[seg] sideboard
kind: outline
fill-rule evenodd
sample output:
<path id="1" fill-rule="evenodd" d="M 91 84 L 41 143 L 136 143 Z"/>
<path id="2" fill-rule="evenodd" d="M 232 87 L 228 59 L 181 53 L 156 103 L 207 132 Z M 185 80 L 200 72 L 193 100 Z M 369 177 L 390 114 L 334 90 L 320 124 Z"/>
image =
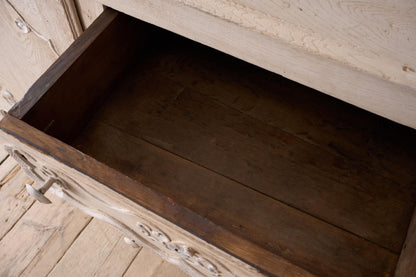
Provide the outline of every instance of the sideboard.
<path id="1" fill-rule="evenodd" d="M 275 18 L 273 14 L 279 6 L 283 10 L 310 13 L 314 9 L 281 0 L 251 8 L 251 3 L 224 1 L 124 1 L 102 1 L 108 7 L 32 86 L 21 101 L 13 107 L 0 123 L 0 135 L 4 148 L 36 183 L 37 187 L 27 186 L 28 190 L 39 202 L 48 203 L 47 193 L 53 193 L 89 214 L 116 226 L 125 233 L 127 243 L 147 246 L 167 260 L 180 266 L 192 276 L 395 276 L 413 276 L 416 247 L 414 209 L 416 198 L 416 133 L 413 129 L 393 122 L 323 94 L 328 94 L 411 127 L 416 127 L 413 58 L 396 68 L 395 63 L 347 44 L 339 45 L 335 41 Z M 378 63 L 378 69 L 367 67 L 373 61 Z M 327 57 L 326 49 L 335 55 Z M 345 60 L 338 60 L 346 52 Z"/>

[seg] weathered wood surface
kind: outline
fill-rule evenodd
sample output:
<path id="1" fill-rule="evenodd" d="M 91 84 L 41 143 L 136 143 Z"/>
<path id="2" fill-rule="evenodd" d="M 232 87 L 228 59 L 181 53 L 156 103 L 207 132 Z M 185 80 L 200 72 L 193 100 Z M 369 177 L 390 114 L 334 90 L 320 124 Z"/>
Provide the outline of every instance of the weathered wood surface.
<path id="1" fill-rule="evenodd" d="M 155 0 L 149 1 L 127 0 L 100 0 L 103 4 L 156 25 L 167 29 L 257 65 L 350 103 L 408 126 L 416 128 L 416 64 L 415 47 L 416 29 L 415 4 L 411 1 L 403 0 L 393 3 L 365 1 L 351 3 L 319 1 L 299 1 L 295 3 L 284 1 L 271 1 L 177 0 Z"/>
<path id="2" fill-rule="evenodd" d="M 128 269 L 123 275 L 123 277 L 136 277 L 138 272 L 140 272 L 140 276 L 145 276 L 162 277 L 166 276 L 173 277 L 183 277 L 187 276 L 183 271 L 179 270 L 179 268 L 163 260 L 153 252 L 146 248 L 142 248 L 138 256 L 133 260 Z"/>
<path id="3" fill-rule="evenodd" d="M 9 180 L 9 178 L 8 178 L 11 171 L 17 167 L 17 162 L 12 159 L 8 159 L 8 158 L 7 154 L 1 162 L 0 179 L 0 187 L 1 187 L 6 184 Z"/>
<path id="4" fill-rule="evenodd" d="M 0 191 L 0 239 L 4 237 L 27 211 L 30 208 L 34 201 L 26 192 L 25 187 L 25 183 L 32 183 L 30 179 L 19 168 L 15 168 L 9 175 L 6 182 L 5 182 Z M 3 171 L 2 165 L 0 167 Z"/>
<path id="5" fill-rule="evenodd" d="M 123 240 L 124 236 L 118 231 L 107 231 L 115 229 L 108 224 L 92 220 L 93 226 L 87 225 L 81 231 L 72 244 L 64 244 L 48 243 L 41 247 L 27 269 L 20 276 L 46 276 L 53 267 L 52 274 L 61 268 L 75 267 L 64 273 L 78 271 L 81 276 L 88 276 L 92 268 L 100 268 L 99 273 L 106 276 L 140 276 L 144 277 L 167 276 L 187 276 L 176 266 L 168 265 L 156 254 L 144 251 L 140 248 L 132 248 L 129 244 L 126 248 Z M 25 225 L 30 225 L 37 221 L 38 216 L 44 214 L 41 210 L 45 211 L 50 209 L 61 210 L 69 209 L 67 205 L 54 201 L 53 205 L 38 205 L 32 206 L 33 201 L 24 190 L 13 197 L 12 192 L 23 188 L 28 179 L 18 166 L 9 173 L 2 182 L 3 186 L 0 192 L 0 241 L 12 228 L 19 228 L 19 233 L 22 229 L 19 220 L 25 220 Z M 13 268 L 24 268 L 27 264 L 27 260 L 18 259 L 11 263 L 2 263 L 1 277 L 15 276 L 16 271 L 8 269 Z M 7 238 L 10 246 L 15 244 L 19 246 L 33 243 L 31 236 L 25 236 L 28 232 L 23 232 Z M 0 249 L 0 253 L 10 262 L 10 258 L 14 256 L 22 257 L 22 249 L 16 247 Z M 78 253 L 79 255 L 76 259 L 81 262 L 88 262 L 87 266 L 74 265 L 73 260 L 66 258 L 67 254 L 61 259 L 62 251 L 69 253 Z M 111 250 L 107 257 L 102 258 L 102 249 L 106 247 L 111 240 L 116 240 L 117 244 Z M 72 228 L 60 229 L 60 235 L 67 233 L 66 238 L 73 232 L 78 232 Z M 128 274 L 120 274 L 121 265 L 129 263 L 125 270 Z M 27 210 L 33 208 L 37 212 L 30 212 L 26 215 Z M 94 244 L 95 237 L 102 239 Z M 8 170 L 0 165 L 0 171 Z M 9 199 L 4 198 L 6 194 L 10 195 Z M 101 257 L 96 260 L 90 257 Z M 43 226 L 37 225 L 38 230 Z M 91 230 L 98 231 L 91 234 Z M 133 251 L 137 255 L 130 255 Z M 88 259 L 84 254 L 88 252 Z M 47 223 L 53 223 L 54 219 Z M 83 252 L 79 253 L 81 247 Z M 88 233 L 84 234 L 85 229 Z"/>
<path id="6" fill-rule="evenodd" d="M 99 2 L 90 0 L 75 0 L 75 2 L 80 20 L 82 24 L 84 30 L 88 28 L 98 16 L 102 13 L 104 9 L 102 5 Z"/>
<path id="7" fill-rule="evenodd" d="M 121 276 L 128 269 L 130 264 L 139 252 L 140 248 L 134 248 L 124 242 L 121 231 L 110 225 L 97 219 L 93 219 L 78 237 L 55 267 L 47 276 L 115 276 L 113 277 Z"/>
<path id="8" fill-rule="evenodd" d="M 46 194 L 55 204 L 46 208 L 43 204 L 35 203 L 22 217 L 8 233 L 4 236 L 0 242 L 0 275 L 5 276 L 43 276 L 47 275 L 74 240 L 89 221 L 90 217 L 54 196 Z M 61 208 L 57 207 L 64 206 Z"/>
<path id="9" fill-rule="evenodd" d="M 258 69 L 251 69 L 239 63 L 247 71 L 240 73 L 231 66 L 222 71 L 214 61 L 209 71 L 197 67 L 198 59 L 189 65 L 183 59 L 193 60 L 192 53 L 175 60 L 175 47 L 168 50 L 171 59 L 146 62 L 149 52 L 121 64 L 135 63 L 139 66 L 129 68 L 130 75 L 124 79 L 96 64 L 96 49 L 102 49 L 104 54 L 115 53 L 113 48 L 105 43 L 122 34 L 128 20 L 108 9 L 92 27 L 34 86 L 29 94 L 13 113 L 38 128 L 69 143 L 76 136 L 93 112 L 89 104 L 98 105 L 107 93 L 120 95 L 112 96 L 73 145 L 93 157 L 89 157 L 9 116 L 1 122 L 2 129 L 53 158 L 69 166 L 61 167 L 87 183 L 91 182 L 88 176 L 105 184 L 210 243 L 219 247 L 268 273 L 333 276 L 368 276 L 391 275 L 395 267 L 413 210 L 415 199 L 413 168 L 415 148 L 412 131 L 361 112 L 344 120 L 337 114 L 346 111 L 354 113 L 354 109 L 344 104 L 331 105 L 327 97 L 320 102 L 330 109 L 329 113 L 312 112 L 313 118 L 308 118 L 309 111 L 296 110 L 296 97 L 273 97 L 283 85 L 288 92 L 305 89 Z M 181 44 L 180 40 L 157 39 L 157 31 L 152 33 L 152 47 Z M 91 94 L 85 93 L 99 78 L 107 80 Z M 287 108 L 290 121 L 306 120 L 306 123 L 284 124 Z M 385 126 L 399 132 L 391 136 L 382 132 Z M 70 104 L 72 100 L 79 103 L 76 118 Z M 304 98 L 305 93 L 296 93 L 305 103 L 319 98 Z M 257 83 L 277 78 L 270 87 Z M 284 103 L 279 106 L 265 104 L 268 99 Z M 399 160 L 405 164 L 399 171 L 394 163 Z M 394 146 L 403 135 L 405 139 L 400 147 Z M 354 126 L 361 116 L 371 117 Z M 328 128 L 331 134 L 329 140 L 323 135 Z M 115 171 L 97 162 L 94 158 L 119 171 Z M 362 136 L 359 128 L 371 129 Z M 68 254 L 68 260 L 73 261 L 77 254 Z M 253 72 L 257 79 L 246 81 Z M 102 59 L 107 68 L 113 63 Z M 119 87 L 111 86 L 112 80 L 116 80 Z M 65 266 L 60 266 L 56 270 L 65 271 Z M 191 49 L 198 48 L 193 44 L 188 44 Z M 314 101 L 313 108 L 321 107 Z M 73 167 L 86 174 L 82 176 Z M 373 144 L 375 134 L 380 135 Z M 381 126 L 371 127 L 373 122 Z M 382 171 L 393 164 L 390 170 Z"/>
<path id="10" fill-rule="evenodd" d="M 26 1 L 2 0 L 0 3 L 0 33 L 2 40 L 0 47 L 0 91 L 9 91 L 16 101 L 20 100 L 28 89 L 36 80 L 79 35 L 82 31 L 80 23 L 72 0 L 52 1 Z M 12 105 L 0 95 L 0 109 L 8 110 Z"/>

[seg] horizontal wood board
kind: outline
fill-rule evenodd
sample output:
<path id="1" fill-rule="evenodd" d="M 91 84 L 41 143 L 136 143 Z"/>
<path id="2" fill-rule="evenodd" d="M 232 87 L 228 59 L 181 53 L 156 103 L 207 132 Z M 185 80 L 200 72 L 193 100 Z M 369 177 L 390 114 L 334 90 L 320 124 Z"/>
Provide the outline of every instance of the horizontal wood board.
<path id="1" fill-rule="evenodd" d="M 378 2 L 372 1 L 347 2 L 343 1 L 292 1 L 198 0 L 99 0 L 103 4 L 145 21 L 174 32 L 269 70 L 357 106 L 416 129 L 416 101 L 415 44 L 415 3 L 407 0 Z"/>

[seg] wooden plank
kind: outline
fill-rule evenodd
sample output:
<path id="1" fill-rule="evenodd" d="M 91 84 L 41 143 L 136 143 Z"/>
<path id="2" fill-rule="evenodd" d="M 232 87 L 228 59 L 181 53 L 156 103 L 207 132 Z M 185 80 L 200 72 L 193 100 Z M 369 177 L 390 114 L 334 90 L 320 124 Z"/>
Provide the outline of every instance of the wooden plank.
<path id="1" fill-rule="evenodd" d="M 131 61 L 130 56 L 140 50 L 135 42 L 142 40 L 147 28 L 139 28 L 131 22 L 136 20 L 109 9 L 106 10 L 87 31 L 83 33 L 80 37 L 34 84 L 22 100 L 9 112 L 19 118 L 22 118 L 38 128 L 56 136 L 65 141 L 70 141 L 83 126 L 84 118 L 93 113 L 107 93 L 111 92 L 112 86 L 126 67 Z"/>
<path id="2" fill-rule="evenodd" d="M 348 159 L 331 154 L 284 132 L 215 102 L 197 92 L 186 89 L 184 85 L 164 79 L 148 69 L 148 64 L 141 64 L 124 84 L 119 86 L 95 118 L 117 128 L 132 136 L 143 139 L 157 146 L 263 193 L 271 197 L 341 228 L 399 253 L 405 238 L 408 223 L 413 211 L 415 190 L 414 186 L 403 187 L 392 181 L 379 175 L 377 171 L 352 163 Z M 126 163 L 116 164 L 107 156 L 105 162 L 128 174 L 123 167 Z M 175 40 L 168 45 L 178 45 Z M 221 89 L 227 91 L 228 85 Z M 234 98 L 238 98 L 239 94 L 235 93 Z"/>
<path id="3" fill-rule="evenodd" d="M 144 66 L 153 71 L 155 75 L 162 75 L 172 80 L 252 117 L 282 130 L 332 153 L 352 160 L 356 163 L 373 170 L 386 177 L 406 186 L 413 186 L 415 180 L 416 162 L 416 132 L 409 128 L 404 127 L 330 97 L 271 73 L 226 55 L 221 57 L 211 49 L 199 46 L 185 47 L 178 45 L 169 53 L 155 55 L 151 61 L 147 61 Z"/>
<path id="4" fill-rule="evenodd" d="M 77 148 L 134 179 L 139 180 L 151 188 L 168 196 L 178 205 L 183 205 L 207 219 L 278 254 L 316 274 L 346 276 L 351 274 L 355 276 L 379 274 L 391 271 L 386 265 L 394 267 L 396 255 L 388 251 L 328 224 L 300 211 L 257 192 L 238 183 L 169 153 L 107 125 L 97 123 L 90 125 L 83 135 L 77 142 Z M 360 257 L 356 256 L 356 251 L 360 251 Z"/>
<path id="5" fill-rule="evenodd" d="M 152 251 L 146 248 L 142 248 L 138 254 L 134 259 L 131 264 L 127 270 L 123 275 L 123 277 L 134 277 L 139 275 L 142 276 L 152 276 L 157 268 L 164 262 L 163 259 L 156 254 Z"/>
<path id="6" fill-rule="evenodd" d="M 8 154 L 5 150 L 4 148 L 0 148 L 0 165 L 4 163 L 6 160 L 8 156 Z"/>
<path id="7" fill-rule="evenodd" d="M 405 58 L 388 55 L 384 57 L 376 50 L 385 43 L 378 44 L 372 49 L 361 49 L 361 44 L 353 45 L 344 42 L 350 39 L 351 34 L 342 41 L 335 40 L 327 34 L 314 33 L 309 30 L 309 26 L 297 26 L 262 11 L 264 4 L 259 8 L 247 7 L 245 2 L 214 0 L 207 1 L 199 0 L 140 1 L 136 0 L 100 0 L 103 4 L 212 47 L 279 74 L 347 102 L 405 125 L 416 128 L 416 86 L 415 59 L 412 50 L 414 46 L 414 28 L 401 23 L 411 21 L 414 27 L 414 17 L 407 17 L 403 21 L 399 15 L 392 18 L 390 13 L 393 9 L 400 14 L 406 14 L 412 11 L 408 4 L 394 6 L 390 5 L 382 6 L 364 4 L 370 13 L 391 19 L 392 26 L 397 23 L 403 27 L 405 35 L 397 41 L 409 40 L 402 44 L 393 39 L 394 51 L 388 52 L 395 55 L 398 49 L 403 49 Z M 317 18 L 323 18 L 316 9 L 304 11 L 317 14 Z M 367 27 L 361 23 L 354 26 L 353 30 Z M 274 13 L 279 10 L 277 3 L 273 9 Z M 317 26 L 327 25 L 327 21 L 323 21 Z M 350 13 L 342 14 L 349 19 Z M 336 14 L 343 10 L 335 8 Z M 329 12 L 326 7 L 322 12 Z M 278 15 L 284 14 L 283 9 Z M 373 26 L 379 26 L 375 22 Z M 414 4 L 409 5 L 414 8 Z"/>
<path id="8" fill-rule="evenodd" d="M 59 262 L 47 276 L 104 276 L 121 276 L 125 271 L 139 251 L 139 248 L 135 248 L 129 245 L 124 242 L 122 233 L 114 227 L 104 222 L 94 219 L 91 222 L 66 252 Z"/>
<path id="9" fill-rule="evenodd" d="M 188 275 L 186 274 L 176 266 L 165 261 L 156 269 L 152 276 L 157 277 L 169 276 L 174 277 L 187 277 Z"/>
<path id="10" fill-rule="evenodd" d="M 101 4 L 95 1 L 85 0 L 75 0 L 75 2 L 82 25 L 84 30 L 86 30 L 99 15 L 103 12 L 104 8 Z"/>
<path id="11" fill-rule="evenodd" d="M 20 170 L 20 167 L 16 165 L 18 164 L 16 163 L 15 162 L 15 167 L 10 171 L 11 170 L 6 170 L 10 172 L 4 177 L 0 183 L 0 189 L 8 183 L 14 179 Z M 1 170 L 1 166 L 0 168 Z"/>
<path id="12" fill-rule="evenodd" d="M 405 243 L 404 243 L 402 251 L 396 268 L 395 275 L 397 277 L 411 277 L 415 275 L 416 271 L 416 210 L 410 223 Z"/>
<path id="13" fill-rule="evenodd" d="M 13 170 L 15 168 L 18 166 L 17 162 L 11 158 L 7 158 L 2 164 L 1 162 L 0 171 L 0 187 L 4 184 L 5 178 L 9 177 L 8 176 Z"/>
<path id="14" fill-rule="evenodd" d="M 47 205 L 36 203 L 32 206 L 9 232 L 4 236 L 0 242 L 0 275 L 5 276 L 46 276 L 65 252 L 85 226 L 89 222 L 90 218 L 81 212 L 65 203 L 60 199 L 51 194 L 47 193 L 47 197 L 52 200 L 53 204 Z"/>
<path id="15" fill-rule="evenodd" d="M 30 208 L 34 201 L 26 192 L 25 185 L 27 183 L 32 183 L 30 179 L 19 169 L 21 168 L 17 168 L 11 172 L 10 176 L 1 188 L 0 193 L 0 239 L 2 239 L 12 228 L 18 221 L 26 212 Z"/>
<path id="16" fill-rule="evenodd" d="M 149 276 L 156 277 L 168 276 L 177 277 L 183 277 L 188 276 L 176 266 L 172 265 L 163 260 L 157 255 L 147 248 L 143 248 L 140 252 L 135 258 L 127 270 L 123 275 L 123 277 L 130 277 L 141 276 L 145 277 Z"/>

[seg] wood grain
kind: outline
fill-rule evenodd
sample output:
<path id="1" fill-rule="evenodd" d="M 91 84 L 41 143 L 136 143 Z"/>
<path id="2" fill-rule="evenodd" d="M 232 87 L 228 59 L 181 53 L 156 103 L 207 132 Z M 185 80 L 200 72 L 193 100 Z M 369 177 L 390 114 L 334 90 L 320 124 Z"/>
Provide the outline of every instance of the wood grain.
<path id="1" fill-rule="evenodd" d="M 252 239 L 270 251 L 279 253 L 296 264 L 300 264 L 323 275 L 350 275 L 379 276 L 381 267 L 384 274 L 394 269 L 396 257 L 387 251 L 283 205 L 267 199 L 219 176 L 212 180 L 203 180 L 215 176 L 201 168 L 195 171 L 195 166 L 185 161 L 181 161 L 151 146 L 142 145 L 133 139 L 134 145 L 130 146 L 124 141 L 124 152 L 117 151 L 120 157 L 133 158 L 130 162 L 135 165 L 135 159 L 140 159 L 141 169 L 147 172 L 146 168 L 150 167 L 155 168 L 153 162 L 158 162 L 157 170 L 139 177 L 146 185 L 158 190 L 169 188 L 169 195 L 176 205 L 172 206 L 168 198 L 161 203 L 148 188 L 143 190 L 136 182 L 130 186 L 128 179 L 121 181 L 122 176 L 115 177 L 122 186 L 117 188 L 124 194 L 144 205 L 152 208 L 178 224 L 217 246 L 218 245 L 239 256 L 273 272 L 277 272 L 283 269 L 277 256 L 263 255 L 263 251 L 251 244 Z M 66 160 L 72 160 L 79 165 L 84 164 L 82 172 L 92 170 L 91 166 L 101 166 L 96 163 L 88 162 L 88 157 L 70 149 L 60 152 L 50 150 L 46 153 L 55 152 L 54 156 L 64 154 Z M 31 137 L 33 143 L 49 148 L 54 145 L 53 141 L 39 134 Z M 193 217 L 180 207 L 184 203 L 188 207 L 219 225 L 215 227 L 206 221 Z M 112 170 L 96 168 L 95 176 L 104 182 L 112 179 Z M 187 183 L 184 177 L 196 184 L 213 184 L 205 187 L 189 185 L 185 190 L 182 186 Z M 249 218 L 252 223 L 248 225 L 237 220 L 240 214 L 245 214 L 244 222 Z M 21 123 L 15 122 L 6 128 L 17 131 Z M 117 133 L 105 131 L 107 141 L 121 141 L 107 135 Z M 237 234 L 250 239 L 243 242 L 235 239 Z M 135 149 L 143 154 L 134 155 L 130 149 Z M 228 216 L 223 213 L 215 213 L 215 210 L 227 211 Z M 211 211 L 206 204 L 214 206 L 217 208 Z M 22 128 L 28 136 L 28 126 Z M 121 160 L 114 160 L 115 164 L 120 164 Z M 324 273 L 319 269 L 324 264 Z M 250 207 L 243 203 L 253 203 Z M 99 143 L 93 143 L 99 149 Z M 169 158 L 163 163 L 163 157 Z M 230 231 L 224 233 L 224 227 Z M 3 120 L 3 127 L 8 120 Z M 225 190 L 233 191 L 232 195 Z M 340 246 L 341 242 L 349 242 Z M 283 252 L 282 249 L 291 249 Z M 263 230 L 269 230 L 266 234 Z M 171 174 L 177 176 L 172 178 Z"/>
<path id="2" fill-rule="evenodd" d="M 98 2 L 89 0 L 75 0 L 75 2 L 80 19 L 81 22 L 84 30 L 86 30 L 93 22 L 103 11 L 104 9 L 102 5 Z"/>
<path id="3" fill-rule="evenodd" d="M 129 203 L 128 199 L 132 199 L 134 203 L 140 203 L 139 206 L 130 206 L 149 214 L 148 217 L 157 218 L 156 214 L 160 215 L 179 226 L 175 232 L 181 233 L 182 240 L 190 239 L 199 241 L 198 243 L 209 249 L 216 245 L 226 252 L 220 251 L 214 247 L 216 254 L 223 257 L 224 261 L 233 261 L 233 264 L 240 259 L 250 264 L 254 264 L 261 270 L 277 276 L 284 274 L 291 276 L 314 276 L 307 271 L 276 254 L 267 250 L 248 240 L 236 235 L 235 230 L 238 226 L 233 227 L 234 231 L 230 231 L 202 217 L 178 204 L 172 205 L 172 199 L 159 193 L 137 181 L 133 180 L 84 154 L 79 151 L 65 145 L 53 138 L 45 135 L 21 121 L 7 115 L 0 123 L 4 132 L 0 132 L 1 137 L 10 143 L 21 146 L 32 154 L 39 157 L 40 152 L 46 164 L 53 165 L 65 171 L 68 176 L 76 176 L 81 179 L 83 185 L 105 194 L 110 197 L 125 205 Z M 382 267 L 395 265 L 395 256 L 382 250 L 381 255 L 387 255 Z M 114 194 L 112 189 L 106 187 L 109 180 L 118 180 L 110 183 L 122 185 L 116 188 L 122 195 Z M 239 261 L 238 267 L 232 266 L 238 271 L 244 271 L 246 267 Z M 165 220 L 163 224 L 168 226 L 173 225 Z M 25 146 L 28 142 L 33 148 L 29 151 L 29 146 Z M 23 137 L 30 136 L 30 140 Z M 54 153 L 52 159 L 50 153 Z M 146 209 L 153 211 L 148 213 Z M 377 247 L 372 250 L 378 251 Z M 107 184 L 104 186 L 99 184 Z"/>
<path id="4" fill-rule="evenodd" d="M 67 204 L 52 195 L 47 195 L 53 200 L 55 207 L 62 205 L 66 207 L 58 210 L 53 206 L 45 210 L 41 203 L 36 203 L 0 241 L 0 275 L 9 276 L 46 276 L 56 263 L 65 252 L 67 248 L 77 236 L 78 234 L 89 221 L 90 217 L 83 214 Z M 20 239 L 24 236 L 25 240 Z M 15 253 L 11 256 L 9 253 Z"/>
<path id="5" fill-rule="evenodd" d="M 0 4 L 0 33 L 2 37 L 2 42 L 0 46 L 0 87 L 7 90 L 12 93 L 17 101 L 21 99 L 26 91 L 36 80 L 56 59 L 58 54 L 63 52 L 82 32 L 81 26 L 75 9 L 71 0 L 55 1 L 24 1 L 2 0 Z M 0 109 L 9 110 L 10 104 L 0 101 Z M 17 21 L 26 26 L 19 28 L 16 24 Z M 24 28 L 27 28 L 27 32 L 24 32 Z"/>
<path id="6" fill-rule="evenodd" d="M 164 57 L 167 52 L 182 62 L 165 69 L 174 76 L 190 63 L 196 62 L 193 57 L 189 57 L 187 62 L 175 49 L 181 44 L 180 40 L 160 40 L 160 45 L 176 45 L 172 47 L 159 47 L 155 58 L 149 53 L 149 60 L 157 59 L 161 64 L 144 62 L 130 71 L 130 77 L 120 82 L 119 86 L 94 118 L 98 121 L 104 122 L 131 136 L 142 139 L 154 145 L 195 163 L 300 210 L 387 248 L 396 253 L 400 253 L 415 200 L 415 190 L 413 185 L 399 186 L 396 182 L 379 175 L 378 171 L 363 165 L 358 165 L 347 158 L 331 154 L 284 131 L 264 123 L 202 95 L 198 92 L 185 88 L 188 83 L 181 83 L 179 78 L 168 79 L 158 75 L 159 67 L 167 66 Z M 206 77 L 214 71 L 218 72 L 218 77 L 223 83 L 216 82 L 216 91 L 226 91 L 228 99 L 240 99 L 241 94 L 238 89 L 233 89 L 227 73 L 213 66 L 209 69 L 195 70 L 199 77 L 188 81 L 193 84 L 210 83 L 214 80 Z M 124 161 L 119 164 L 111 159 L 111 153 L 102 160 L 128 175 L 133 171 Z M 245 76 L 234 81 L 239 83 L 250 78 L 250 72 L 235 68 L 235 74 Z M 184 43 L 182 48 L 197 52 L 198 45 Z M 254 85 L 253 90 L 258 98 L 264 97 L 264 93 Z M 270 113 L 266 121 L 278 122 L 280 118 Z M 221 60 L 225 56 L 210 54 L 210 60 Z M 410 177 L 415 169 L 411 162 L 406 172 Z M 304 132 L 309 134 L 310 126 L 304 123 Z M 292 86 L 292 90 L 303 90 L 303 86 Z M 279 79 L 281 86 L 292 82 Z M 279 90 L 270 90 L 269 93 L 284 93 Z M 100 140 L 98 135 L 88 143 L 93 144 L 95 139 Z M 277 102 L 275 110 L 281 112 Z M 233 59 L 226 59 L 230 63 L 235 63 Z M 356 130 L 355 136 L 359 135 L 360 131 Z M 97 157 L 105 156 L 99 153 Z M 130 151 L 135 152 L 134 147 Z"/>
<path id="7" fill-rule="evenodd" d="M 13 218 L 13 215 L 16 215 L 18 211 L 26 211 L 21 204 L 24 192 L 20 192 L 18 197 L 7 201 L 1 196 L 0 207 L 3 203 L 8 205 L 0 208 L 0 230 L 1 234 L 3 230 L 8 224 L 19 224 L 18 221 L 22 217 Z M 129 273 L 145 277 L 151 277 L 154 272 L 151 269 L 148 273 L 149 265 L 156 263 L 159 265 L 162 261 L 160 257 L 153 253 L 150 256 L 148 251 L 144 251 L 139 253 L 142 257 L 137 256 L 133 259 L 147 262 L 138 268 L 139 263 L 135 263 L 136 267 L 129 266 Z M 119 260 L 121 258 L 120 265 L 125 258 L 125 252 L 117 251 L 125 248 L 116 246 L 111 253 L 104 264 L 100 264 L 103 274 L 107 276 L 115 272 L 116 276 L 122 276 L 118 270 Z M 18 167 L 11 172 L 3 182 L 3 189 L 10 193 L 12 189 L 24 188 L 24 184 L 28 182 L 22 171 Z M 185 276 L 184 274 L 180 275 L 181 271 L 176 267 L 165 263 L 157 267 L 156 273 L 160 273 L 159 276 Z M 54 247 L 54 244 L 49 244 L 44 246 L 42 250 L 35 259 L 46 262 L 56 262 L 57 258 L 52 251 L 49 251 L 48 247 Z M 90 257 L 102 255 L 101 249 L 88 241 L 83 246 L 86 253 L 91 253 Z M 15 237 L 17 243 L 25 242 L 30 243 L 30 237 L 19 236 L 21 237 Z M 80 275 L 84 276 L 93 265 L 86 267 L 81 267 L 77 266 L 81 272 Z M 8 252 L 8 256 L 19 255 L 19 249 L 13 249 Z M 54 209 L 66 209 L 67 205 L 54 205 Z M 101 259 L 94 259 L 88 258 L 90 264 L 98 263 Z M 33 272 L 34 276 L 46 276 L 45 272 Z M 66 252 L 70 251 L 71 247 L 76 244 L 61 246 L 59 247 L 67 247 Z M 39 208 L 46 210 L 52 207 L 48 205 L 43 205 Z M 81 237 L 88 228 L 84 228 L 78 237 Z M 105 226 L 101 225 L 100 230 L 105 230 Z M 32 215 L 36 220 L 37 213 Z M 4 169 L 0 164 L 0 172 Z M 4 196 L 4 192 L 0 191 L 0 195 Z M 26 215 L 25 220 L 31 220 Z M 61 268 L 62 266 L 62 260 L 59 261 Z M 124 242 L 119 241 L 121 247 Z M 18 267 L 21 265 L 17 264 L 12 266 Z M 4 236 L 0 235 L 0 240 Z M 81 255 L 85 260 L 85 255 Z M 9 219 L 5 222 L 4 218 Z M 157 269 L 159 267 L 163 270 Z M 32 202 L 34 201 L 28 198 Z M 146 272 L 149 274 L 144 274 Z"/>
<path id="8" fill-rule="evenodd" d="M 415 5 L 402 1 L 396 5 L 369 4 L 369 1 L 357 4 L 345 5 L 338 1 L 332 5 L 322 1 L 318 2 L 324 9 L 310 8 L 308 0 L 299 5 L 282 1 L 270 3 L 262 2 L 251 4 L 244 2 L 216 0 L 207 1 L 191 0 L 148 1 L 126 0 L 122 1 L 102 0 L 103 4 L 212 47 L 274 72 L 352 104 L 400 123 L 415 128 L 416 116 L 416 86 L 415 59 L 412 51 L 414 44 L 414 16 L 401 16 L 412 12 Z M 343 24 L 345 20 L 350 22 L 339 32 L 334 32 L 333 26 L 326 28 L 328 16 Z M 380 38 L 373 30 L 379 27 L 378 21 L 384 26 L 387 17 L 390 21 L 386 33 L 391 34 Z M 377 21 L 366 20 L 371 26 L 362 23 L 364 19 L 358 11 L 362 8 Z M 287 15 L 283 15 L 288 9 L 280 9 L 279 2 L 290 4 L 292 11 Z M 389 55 L 384 56 L 377 51 L 388 44 L 388 51 Z M 283 20 L 292 16 L 294 11 L 298 13 L 293 23 Z M 377 43 L 366 43 L 367 37 L 378 37 Z M 313 20 L 318 20 L 313 24 L 304 23 Z M 404 32 L 397 35 L 396 28 Z M 402 49 L 403 57 L 396 49 Z M 303 5 L 306 12 L 299 11 Z M 329 32 L 319 30 L 330 28 Z M 303 21 L 303 16 L 307 16 L 307 20 Z M 302 24 L 296 25 L 299 20 Z M 342 41 L 337 40 L 344 36 Z"/>
<path id="9" fill-rule="evenodd" d="M 16 99 L 21 99 L 26 91 L 36 80 L 53 62 L 57 57 L 51 52 L 47 43 L 38 37 L 32 32 L 25 34 L 17 27 L 15 21 L 19 16 L 14 9 L 10 7 L 6 1 L 2 0 L 0 3 L 0 34 L 5 38 L 0 45 L 1 60 L 0 75 L 0 86 L 9 91 L 14 95 Z M 7 109 L 9 107 L 1 107 Z"/>
<path id="10" fill-rule="evenodd" d="M 1 164 L 0 177 L 0 187 L 4 185 L 7 181 L 9 174 L 18 166 L 16 162 L 12 159 L 8 159 L 8 157 L 7 155 Z"/>
<path id="11" fill-rule="evenodd" d="M 110 276 L 121 276 L 126 270 L 139 251 L 139 248 L 134 248 L 124 242 L 122 233 L 114 227 L 97 219 L 93 219 L 75 241 L 58 263 L 48 275 L 49 276 Z"/>
<path id="12" fill-rule="evenodd" d="M 188 276 L 183 272 L 176 267 L 173 266 L 163 260 L 153 252 L 146 248 L 141 249 L 139 254 L 133 261 L 126 272 L 123 275 L 123 277 L 147 276 L 161 277 L 165 276 L 180 277 Z"/>
<path id="13" fill-rule="evenodd" d="M 347 158 L 364 168 L 372 169 L 381 175 L 406 186 L 413 187 L 416 182 L 414 173 L 416 169 L 416 132 L 375 115 L 324 95 L 306 87 L 226 55 L 221 56 L 207 47 L 196 46 L 184 47 L 185 41 L 176 40 L 174 46 L 167 48 L 160 47 L 160 53 L 147 60 L 143 67 L 151 68 L 155 75 L 162 76 L 209 97 L 222 104 L 279 129 L 336 155 Z"/>
<path id="14" fill-rule="evenodd" d="M 15 170 L 18 172 L 10 172 L 13 177 L 4 183 L 0 191 L 0 239 L 2 239 L 13 227 L 18 221 L 26 212 L 30 208 L 34 201 L 26 192 L 25 187 L 26 182 L 30 184 L 33 182 L 18 168 Z"/>

